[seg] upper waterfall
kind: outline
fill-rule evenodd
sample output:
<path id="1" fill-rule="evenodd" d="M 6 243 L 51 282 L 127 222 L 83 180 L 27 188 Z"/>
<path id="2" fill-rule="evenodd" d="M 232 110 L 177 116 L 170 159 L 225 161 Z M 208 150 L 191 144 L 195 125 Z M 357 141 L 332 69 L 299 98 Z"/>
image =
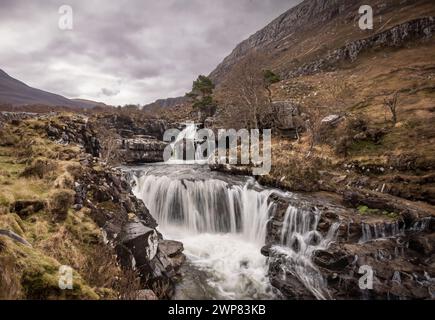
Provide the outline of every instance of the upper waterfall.
<path id="1" fill-rule="evenodd" d="M 162 227 L 173 225 L 181 226 L 194 233 L 239 233 L 247 240 L 263 245 L 265 241 L 266 226 L 271 205 L 268 201 L 272 191 L 268 190 L 255 190 L 253 182 L 249 181 L 242 185 L 231 185 L 224 181 L 215 179 L 203 180 L 176 179 L 166 176 L 161 176 L 149 174 L 134 177 L 135 181 L 134 191 L 144 202 Z"/>

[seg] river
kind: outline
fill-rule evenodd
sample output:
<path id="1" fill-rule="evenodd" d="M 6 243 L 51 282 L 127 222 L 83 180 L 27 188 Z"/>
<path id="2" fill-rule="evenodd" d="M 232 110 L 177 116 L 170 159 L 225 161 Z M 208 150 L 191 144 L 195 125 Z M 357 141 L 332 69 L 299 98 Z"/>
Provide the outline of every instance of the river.
<path id="1" fill-rule="evenodd" d="M 152 164 L 129 168 L 133 173 L 133 191 L 138 198 L 142 199 L 159 224 L 159 230 L 166 238 L 180 241 L 184 244 L 185 252 L 188 260 L 183 272 L 185 276 L 179 285 L 176 299 L 277 299 L 281 296 L 270 284 L 268 278 L 268 259 L 261 254 L 261 248 L 265 245 L 267 224 L 273 209 L 273 203 L 269 197 L 274 193 L 283 193 L 277 190 L 261 187 L 252 177 L 232 176 L 210 170 L 207 166 L 175 164 Z M 286 214 L 283 231 L 282 246 L 275 247 L 278 253 L 288 255 L 289 267 L 317 298 L 326 298 L 322 291 L 322 280 L 318 277 L 314 267 L 310 263 L 309 255 L 315 249 L 327 244 L 316 231 L 318 218 L 291 207 Z"/>

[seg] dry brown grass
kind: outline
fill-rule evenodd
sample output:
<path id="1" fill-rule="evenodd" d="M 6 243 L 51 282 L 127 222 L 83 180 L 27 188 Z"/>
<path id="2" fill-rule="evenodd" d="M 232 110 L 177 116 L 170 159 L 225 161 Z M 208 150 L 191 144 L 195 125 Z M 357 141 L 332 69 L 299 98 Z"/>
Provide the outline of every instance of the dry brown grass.
<path id="1" fill-rule="evenodd" d="M 50 212 L 54 215 L 56 219 L 65 220 L 69 209 L 72 205 L 74 200 L 74 194 L 75 194 L 72 190 L 64 189 L 59 189 L 61 190 L 56 190 L 51 193 L 48 204 Z"/>

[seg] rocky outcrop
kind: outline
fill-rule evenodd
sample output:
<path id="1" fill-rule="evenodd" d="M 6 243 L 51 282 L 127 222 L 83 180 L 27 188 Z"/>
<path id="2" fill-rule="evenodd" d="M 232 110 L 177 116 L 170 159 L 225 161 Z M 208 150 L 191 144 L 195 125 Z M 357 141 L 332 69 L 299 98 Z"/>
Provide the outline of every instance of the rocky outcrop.
<path id="1" fill-rule="evenodd" d="M 416 208 L 411 205 L 400 207 L 379 207 L 381 211 L 368 210 L 367 212 L 346 207 L 333 198 L 321 194 L 315 197 L 307 196 L 297 196 L 293 198 L 274 196 L 275 210 L 268 224 L 267 237 L 267 244 L 261 252 L 270 258 L 269 275 L 272 285 L 279 289 L 285 297 L 293 299 L 319 298 L 315 290 L 327 287 L 322 298 L 347 299 L 432 299 L 435 285 L 434 249 L 435 245 L 435 217 L 432 212 Z M 298 241 L 286 241 L 289 225 L 298 222 L 299 228 L 310 230 L 310 226 L 315 226 L 315 230 L 305 233 L 306 238 L 310 235 L 314 250 L 309 255 L 297 254 L 300 245 Z M 359 281 L 367 267 L 373 271 L 373 288 L 369 290 L 360 288 Z M 332 241 L 323 247 L 316 245 L 317 237 L 323 241 L 328 238 Z M 301 214 L 289 215 L 289 205 L 294 206 Z M 397 214 L 392 215 L 382 210 L 395 209 Z M 350 203 L 357 206 L 363 202 L 354 202 L 349 194 Z M 311 215 L 319 220 L 302 220 Z M 303 276 L 298 272 L 298 268 L 303 268 Z M 338 225 L 334 235 L 330 232 Z M 292 222 L 287 220 L 292 217 Z"/>
<path id="2" fill-rule="evenodd" d="M 95 131 L 89 123 L 86 116 L 75 115 L 71 117 L 62 116 L 59 120 L 61 121 L 51 121 L 49 125 L 46 129 L 47 134 L 49 138 L 61 144 L 66 144 L 75 143 L 80 145 L 86 150 L 84 151 L 95 157 L 99 157 L 101 147 Z"/>
<path id="3" fill-rule="evenodd" d="M 390 47 L 398 47 L 409 41 L 425 40 L 431 38 L 435 30 L 435 17 L 428 17 L 410 21 L 396 26 L 386 31 L 377 34 L 368 38 L 352 41 L 340 48 L 334 50 L 325 57 L 306 64 L 296 69 L 286 73 L 285 77 L 289 78 L 306 75 L 311 75 L 321 71 L 333 70 L 338 64 L 344 61 L 354 62 L 361 53 L 370 49 Z"/>
<path id="4" fill-rule="evenodd" d="M 26 119 L 35 117 L 38 115 L 34 113 L 24 112 L 9 112 L 3 111 L 1 112 L 0 113 L 0 128 L 2 127 L 2 123 L 10 123 L 19 122 Z"/>
<path id="5" fill-rule="evenodd" d="M 161 234 L 156 230 L 157 224 L 142 201 L 137 199 L 132 193 L 130 185 L 121 171 L 106 167 L 98 169 L 87 169 L 75 173 L 76 177 L 75 191 L 76 195 L 74 208 L 79 209 L 85 207 L 89 208 L 93 219 L 104 232 L 107 244 L 114 247 L 123 268 L 136 270 L 140 275 L 142 285 L 146 288 L 151 288 L 159 298 L 169 298 L 174 292 L 174 288 L 180 266 L 184 262 L 184 258 L 182 245 L 174 242 L 169 246 L 162 238 Z"/>
<path id="6" fill-rule="evenodd" d="M 124 114 L 109 114 L 97 118 L 95 121 L 97 121 L 99 125 L 104 127 L 106 130 L 110 129 L 118 133 L 121 138 L 127 139 L 131 139 L 137 136 L 150 136 L 155 138 L 159 140 L 163 140 L 163 133 L 171 126 L 167 122 L 161 119 L 151 118 L 145 116 L 139 119 L 135 119 L 133 116 L 129 116 Z"/>
<path id="7" fill-rule="evenodd" d="M 301 115 L 299 106 L 289 101 L 275 101 L 272 105 L 274 116 L 274 126 L 280 134 L 286 137 L 293 139 L 298 139 L 301 132 L 303 132 L 305 128 L 304 124 L 300 117 Z"/>
<path id="8" fill-rule="evenodd" d="M 123 163 L 131 164 L 144 163 L 163 162 L 163 154 L 166 147 L 167 143 L 160 141 L 153 137 L 147 136 L 135 136 L 130 139 L 126 139 L 118 140 L 118 144 L 119 148 L 120 158 Z"/>

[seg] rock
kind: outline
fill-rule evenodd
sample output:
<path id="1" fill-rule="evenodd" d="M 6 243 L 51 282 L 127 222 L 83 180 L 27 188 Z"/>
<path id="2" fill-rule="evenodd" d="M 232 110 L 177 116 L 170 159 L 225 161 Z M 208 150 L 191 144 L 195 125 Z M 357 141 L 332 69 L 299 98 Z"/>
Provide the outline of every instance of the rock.
<path id="1" fill-rule="evenodd" d="M 416 251 L 421 254 L 428 257 L 434 254 L 435 254 L 435 234 L 428 235 L 426 234 L 418 234 L 412 236 L 409 241 L 409 248 Z"/>
<path id="2" fill-rule="evenodd" d="M 344 118 L 338 115 L 328 115 L 328 116 L 322 119 L 321 122 L 322 124 L 330 126 L 334 126 L 340 122 L 340 121 Z"/>
<path id="3" fill-rule="evenodd" d="M 160 240 L 159 243 L 159 252 L 161 253 L 168 258 L 172 266 L 176 272 L 178 272 L 183 264 L 186 260 L 186 258 L 184 254 L 183 253 L 184 248 L 182 243 L 177 241 L 169 240 Z"/>
<path id="4" fill-rule="evenodd" d="M 354 257 L 341 253 L 331 253 L 327 251 L 323 251 L 319 250 L 314 253 L 313 258 L 313 262 L 319 266 L 326 268 L 330 270 L 342 270 L 349 266 L 352 261 L 353 261 Z"/>
<path id="5" fill-rule="evenodd" d="M 310 75 L 327 70 L 333 70 L 337 64 L 347 60 L 353 63 L 362 52 L 378 47 L 397 47 L 409 41 L 424 40 L 430 38 L 435 28 L 435 19 L 432 17 L 424 17 L 405 22 L 390 29 L 376 34 L 364 39 L 353 41 L 340 48 L 334 50 L 322 58 L 314 60 L 289 72 L 285 75 L 289 78 L 305 75 Z"/>
<path id="6" fill-rule="evenodd" d="M 184 249 L 183 245 L 181 242 L 170 240 L 160 240 L 159 243 L 158 247 L 161 252 L 162 252 L 167 256 L 171 258 L 176 256 L 182 253 Z"/>
<path id="7" fill-rule="evenodd" d="M 14 202 L 11 206 L 11 211 L 17 213 L 20 217 L 20 218 L 24 219 L 35 213 L 40 211 L 44 209 L 46 205 L 44 201 L 38 200 L 19 200 Z"/>
<path id="8" fill-rule="evenodd" d="M 145 136 L 134 136 L 133 138 L 127 139 L 118 140 L 117 143 L 120 150 L 121 155 L 121 159 L 126 163 L 145 163 L 162 162 L 164 161 L 163 156 L 165 148 L 168 144 L 153 137 Z"/>
<path id="9" fill-rule="evenodd" d="M 285 271 L 285 267 L 283 270 L 283 265 L 285 265 L 286 261 L 282 261 L 279 258 L 270 260 L 269 269 L 269 279 L 272 285 L 280 291 L 287 299 L 304 300 L 312 300 L 315 298 L 311 292 L 300 282 L 298 278 L 293 275 L 292 273 Z"/>
<path id="10" fill-rule="evenodd" d="M 136 300 L 158 300 L 158 298 L 152 290 L 146 289 L 148 290 L 140 290 L 136 292 Z"/>
<path id="11" fill-rule="evenodd" d="M 121 243 L 131 251 L 133 255 L 138 266 L 145 264 L 149 261 L 153 259 L 157 252 L 158 246 L 158 237 L 157 232 L 153 229 L 146 226 L 139 221 L 138 220 L 126 223 L 123 227 L 121 235 Z"/>
<path id="12" fill-rule="evenodd" d="M 267 246 L 263 246 L 261 249 L 261 254 L 264 256 L 269 257 L 270 253 L 271 245 L 265 245 Z"/>
<path id="13" fill-rule="evenodd" d="M 0 236 L 4 236 L 9 238 L 17 242 L 29 247 L 32 247 L 32 245 L 26 240 L 12 231 L 8 230 L 0 229 Z"/>

